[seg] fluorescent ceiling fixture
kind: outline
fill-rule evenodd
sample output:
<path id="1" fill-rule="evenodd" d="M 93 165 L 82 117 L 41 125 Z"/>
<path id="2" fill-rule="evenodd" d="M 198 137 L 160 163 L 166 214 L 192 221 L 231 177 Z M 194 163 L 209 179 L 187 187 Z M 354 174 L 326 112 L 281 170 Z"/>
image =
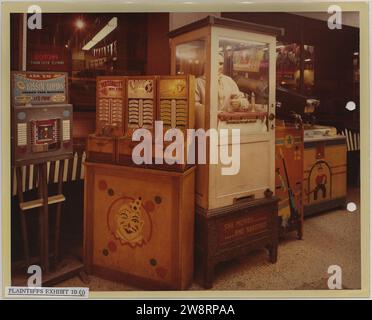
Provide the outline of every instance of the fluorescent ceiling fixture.
<path id="1" fill-rule="evenodd" d="M 304 60 L 306 62 L 308 62 L 312 60 L 309 58 Z"/>
<path id="2" fill-rule="evenodd" d="M 113 18 L 93 37 L 93 39 L 88 42 L 82 49 L 85 50 L 89 50 L 93 47 L 99 42 L 103 39 L 115 29 L 116 29 L 117 25 L 117 17 L 115 17 Z"/>

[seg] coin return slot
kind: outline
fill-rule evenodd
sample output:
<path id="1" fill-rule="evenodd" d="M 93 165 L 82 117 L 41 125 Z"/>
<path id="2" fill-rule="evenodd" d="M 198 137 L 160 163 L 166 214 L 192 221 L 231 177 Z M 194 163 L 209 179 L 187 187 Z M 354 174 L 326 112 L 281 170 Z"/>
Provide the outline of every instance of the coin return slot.
<path id="1" fill-rule="evenodd" d="M 255 197 L 254 195 L 247 195 L 249 196 L 245 196 L 237 198 L 234 199 L 234 203 L 240 203 L 245 202 L 252 201 L 256 198 Z"/>

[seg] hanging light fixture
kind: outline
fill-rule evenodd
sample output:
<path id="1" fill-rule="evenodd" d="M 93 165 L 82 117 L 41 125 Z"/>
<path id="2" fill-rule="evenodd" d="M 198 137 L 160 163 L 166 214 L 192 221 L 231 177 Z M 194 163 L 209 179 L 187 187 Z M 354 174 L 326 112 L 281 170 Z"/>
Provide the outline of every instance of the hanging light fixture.
<path id="1" fill-rule="evenodd" d="M 117 25 L 117 17 L 114 17 L 90 40 L 82 49 L 85 50 L 89 50 L 93 47 L 103 39 L 115 29 L 116 29 Z"/>

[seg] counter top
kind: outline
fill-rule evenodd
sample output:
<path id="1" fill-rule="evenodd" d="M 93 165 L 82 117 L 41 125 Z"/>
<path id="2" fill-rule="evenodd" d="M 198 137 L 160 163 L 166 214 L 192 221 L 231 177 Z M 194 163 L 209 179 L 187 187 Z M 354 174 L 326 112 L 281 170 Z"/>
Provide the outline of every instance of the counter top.
<path id="1" fill-rule="evenodd" d="M 346 140 L 346 137 L 341 135 L 320 135 L 306 136 L 305 134 L 304 138 L 304 142 L 316 142 L 320 141 L 337 140 Z"/>

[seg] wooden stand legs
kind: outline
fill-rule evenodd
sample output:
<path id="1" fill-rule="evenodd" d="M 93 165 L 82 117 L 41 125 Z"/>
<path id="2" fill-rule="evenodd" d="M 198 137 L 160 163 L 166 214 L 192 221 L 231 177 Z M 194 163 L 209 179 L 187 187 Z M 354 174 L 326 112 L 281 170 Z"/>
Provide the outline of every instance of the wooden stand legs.
<path id="1" fill-rule="evenodd" d="M 60 201 L 58 204 L 57 202 L 56 214 L 55 231 L 54 256 L 54 261 L 57 266 L 59 259 L 59 248 L 60 230 L 60 226 L 61 214 L 62 204 Z M 64 161 L 60 161 L 58 177 L 58 188 L 57 192 L 58 194 L 62 194 L 63 179 L 64 165 Z"/>
<path id="2" fill-rule="evenodd" d="M 54 264 L 57 265 L 59 258 L 59 247 L 61 212 L 62 203 L 65 199 L 62 193 L 63 182 L 64 162 L 62 159 L 60 162 L 58 178 L 58 194 L 54 196 L 49 197 L 48 192 L 48 184 L 47 163 L 42 163 L 34 166 L 38 173 L 38 199 L 26 202 L 24 202 L 22 184 L 23 186 L 22 167 L 16 167 L 17 189 L 18 196 L 22 238 L 26 265 L 27 268 L 30 263 L 30 258 L 28 242 L 28 235 L 26 217 L 26 211 L 30 209 L 38 208 L 39 214 L 38 218 L 39 232 L 39 243 L 40 265 L 43 271 L 48 274 L 49 270 L 49 205 L 56 204 L 55 240 L 54 245 Z"/>
<path id="3" fill-rule="evenodd" d="M 28 244 L 28 240 L 27 223 L 26 220 L 25 211 L 24 211 L 21 206 L 19 210 L 20 214 L 21 231 L 22 237 L 25 260 L 28 267 L 30 259 L 29 253 Z M 23 199 L 22 180 L 22 168 L 17 166 L 16 170 L 17 186 L 17 191 L 18 195 L 19 203 L 23 203 Z"/>
<path id="4" fill-rule="evenodd" d="M 43 246 L 43 250 L 40 254 L 42 263 L 41 262 L 41 266 L 44 272 L 49 272 L 49 226 L 48 203 L 48 197 L 47 174 L 47 167 L 46 163 L 40 164 L 39 175 L 39 187 L 41 191 L 42 206 L 40 209 L 40 216 L 42 216 L 42 224 L 40 225 L 42 232 L 40 235 L 42 240 Z"/>

